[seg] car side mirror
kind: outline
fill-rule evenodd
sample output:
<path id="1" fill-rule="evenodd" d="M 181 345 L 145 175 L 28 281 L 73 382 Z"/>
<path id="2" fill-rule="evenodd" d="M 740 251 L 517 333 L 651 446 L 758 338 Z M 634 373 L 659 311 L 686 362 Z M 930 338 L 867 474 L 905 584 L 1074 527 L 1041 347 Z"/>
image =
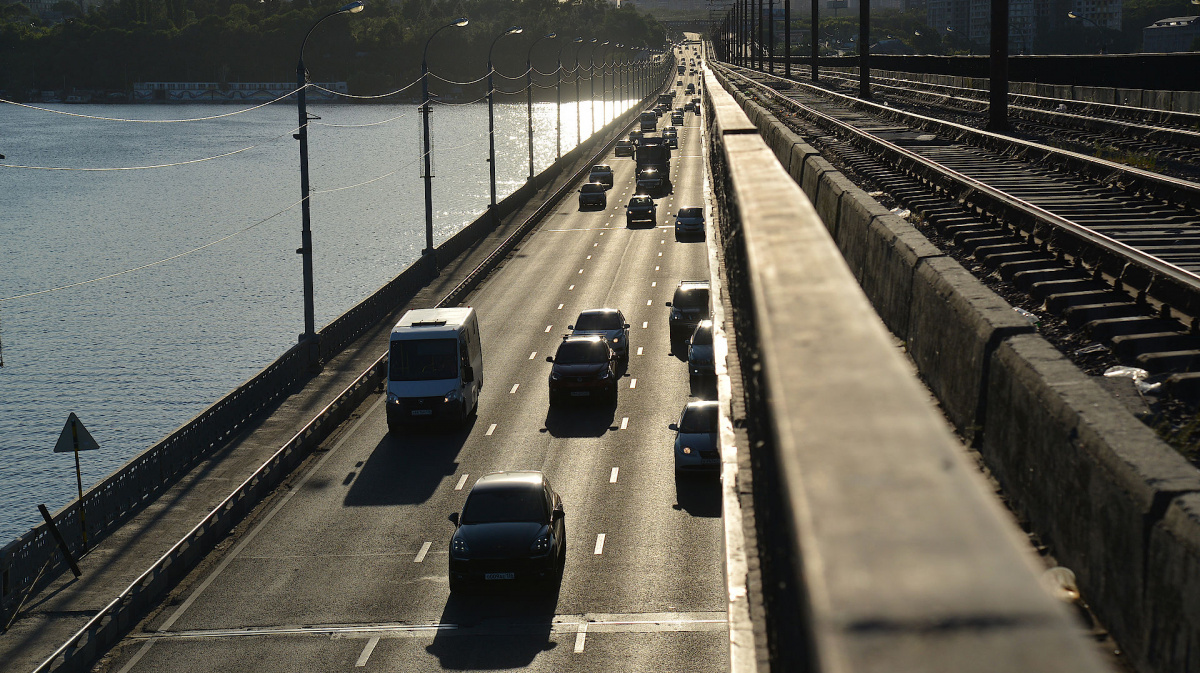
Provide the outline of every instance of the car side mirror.
<path id="1" fill-rule="evenodd" d="M 448 516 L 448 520 L 457 527 L 459 524 L 459 512 L 453 512 Z"/>
<path id="2" fill-rule="evenodd" d="M 665 306 L 667 307 L 671 307 L 672 306 L 672 302 L 668 301 L 669 302 L 665 302 Z"/>
<path id="3" fill-rule="evenodd" d="M 668 427 L 669 429 L 674 431 L 678 431 L 678 425 L 675 423 L 671 423 Z"/>
<path id="4" fill-rule="evenodd" d="M 547 356 L 546 359 L 547 362 L 552 363 L 554 362 L 554 358 L 551 356 Z"/>
<path id="5" fill-rule="evenodd" d="M 564 518 L 565 514 L 564 510 L 560 509 L 555 509 L 552 513 L 552 522 L 560 520 Z"/>
<path id="6" fill-rule="evenodd" d="M 623 325 L 623 329 L 628 329 L 630 328 L 630 324 L 628 323 L 624 323 Z"/>
<path id="7" fill-rule="evenodd" d="M 572 325 L 568 325 L 567 328 L 569 330 L 574 330 L 574 326 Z"/>
<path id="8" fill-rule="evenodd" d="M 474 381 L 473 368 L 469 366 L 464 366 L 462 369 L 462 374 L 461 378 L 464 383 L 470 383 Z"/>

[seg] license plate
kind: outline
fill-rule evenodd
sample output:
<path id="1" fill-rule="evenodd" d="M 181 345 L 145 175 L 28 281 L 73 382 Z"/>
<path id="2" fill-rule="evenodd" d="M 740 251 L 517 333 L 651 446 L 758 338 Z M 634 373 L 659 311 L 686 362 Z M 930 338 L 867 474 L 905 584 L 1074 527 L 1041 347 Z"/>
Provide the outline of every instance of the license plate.
<path id="1" fill-rule="evenodd" d="M 501 573 L 485 573 L 485 580 L 511 580 L 515 579 L 515 574 L 512 572 L 505 572 Z"/>
<path id="2" fill-rule="evenodd" d="M 715 465 L 719 463 L 719 459 L 701 459 L 701 465 Z"/>
<path id="3" fill-rule="evenodd" d="M 585 396 L 589 396 L 589 391 L 573 391 L 569 394 L 572 396 L 579 397 Z"/>
<path id="4" fill-rule="evenodd" d="M 433 411 L 430 409 L 416 409 L 411 411 L 412 416 L 425 416 L 432 415 Z"/>

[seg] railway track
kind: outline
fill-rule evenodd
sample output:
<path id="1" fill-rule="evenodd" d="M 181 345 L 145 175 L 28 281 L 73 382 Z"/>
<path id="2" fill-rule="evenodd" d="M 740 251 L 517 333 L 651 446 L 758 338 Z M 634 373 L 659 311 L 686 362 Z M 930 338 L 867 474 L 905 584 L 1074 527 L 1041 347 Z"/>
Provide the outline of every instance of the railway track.
<path id="1" fill-rule="evenodd" d="M 1169 112 L 1129 106 L 1087 102 L 1010 93 L 1009 119 L 1013 134 L 1022 138 L 1190 180 L 1200 179 L 1200 114 Z M 872 92 L 876 99 L 906 110 L 980 128 L 988 121 L 988 90 L 920 82 L 896 78 L 872 77 Z M 855 92 L 858 88 L 857 75 L 830 71 L 823 80 L 841 92 Z"/>
<path id="2" fill-rule="evenodd" d="M 933 241 L 1036 322 L 1040 331 L 1087 373 L 1101 374 L 1118 364 L 1146 370 L 1138 385 L 1148 404 L 1142 418 L 1198 463 L 1191 425 L 1200 390 L 1200 184 L 1174 178 L 902 111 L 763 73 L 721 65 L 718 70 L 733 85 L 769 109 L 861 187 L 907 217 Z"/>

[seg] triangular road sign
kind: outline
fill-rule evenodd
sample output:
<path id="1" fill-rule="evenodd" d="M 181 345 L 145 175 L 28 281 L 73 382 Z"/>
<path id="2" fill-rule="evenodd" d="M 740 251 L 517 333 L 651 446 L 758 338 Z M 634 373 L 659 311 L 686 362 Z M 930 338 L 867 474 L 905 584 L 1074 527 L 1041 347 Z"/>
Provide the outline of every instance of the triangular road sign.
<path id="1" fill-rule="evenodd" d="M 99 449 L 99 445 L 85 428 L 73 412 L 69 416 L 67 421 L 54 448 L 54 452 L 69 452 Z"/>

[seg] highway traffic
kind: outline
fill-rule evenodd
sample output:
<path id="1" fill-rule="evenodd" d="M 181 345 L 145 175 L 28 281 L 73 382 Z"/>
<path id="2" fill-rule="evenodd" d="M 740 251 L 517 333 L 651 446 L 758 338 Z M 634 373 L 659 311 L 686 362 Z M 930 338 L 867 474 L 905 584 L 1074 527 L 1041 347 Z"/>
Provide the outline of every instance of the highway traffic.
<path id="1" fill-rule="evenodd" d="M 467 301 L 478 315 L 482 362 L 479 407 L 462 428 L 405 427 L 389 433 L 384 395 L 374 396 L 292 483 L 187 582 L 177 602 L 164 606 L 111 652 L 104 665 L 110 671 L 337 671 L 350 670 L 717 671 L 729 668 L 725 586 L 722 567 L 721 493 L 715 472 L 675 477 L 675 424 L 687 402 L 713 397 L 712 381 L 689 377 L 686 340 L 671 340 L 668 305 L 681 281 L 708 281 L 708 251 L 703 236 L 675 237 L 675 214 L 682 208 L 707 206 L 701 121 L 698 110 L 686 112 L 670 162 L 671 191 L 656 198 L 655 226 L 627 227 L 626 205 L 635 193 L 634 159 L 607 155 L 614 177 L 602 208 L 581 208 L 576 196 L 567 197 Z M 491 472 L 539 470 L 561 499 L 565 549 L 560 580 L 527 584 L 504 572 L 452 593 L 448 573 L 454 524 L 446 518 L 460 511 L 477 480 Z M 616 365 L 616 403 L 579 396 L 551 405 L 548 362 L 582 311 L 602 308 L 618 309 L 628 324 L 627 353 Z M 692 99 L 683 88 L 700 80 L 687 69 L 674 108 Z M 671 124 L 670 112 L 659 119 L 659 131 Z M 698 57 L 687 45 L 682 62 Z"/>

